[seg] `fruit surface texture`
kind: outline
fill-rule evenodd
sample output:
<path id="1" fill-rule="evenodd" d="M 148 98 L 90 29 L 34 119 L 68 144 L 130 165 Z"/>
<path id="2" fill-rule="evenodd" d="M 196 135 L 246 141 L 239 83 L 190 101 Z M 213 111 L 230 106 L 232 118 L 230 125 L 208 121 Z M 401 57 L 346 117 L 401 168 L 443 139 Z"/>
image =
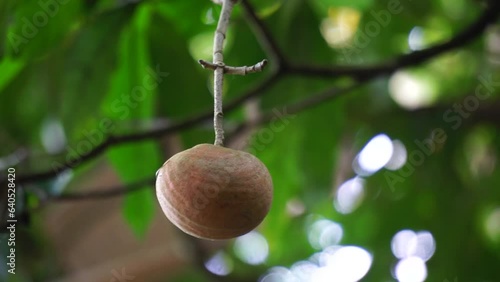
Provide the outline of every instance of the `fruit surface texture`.
<path id="1" fill-rule="evenodd" d="M 233 238 L 247 233 L 259 225 L 267 214 L 271 206 L 273 190 L 272 179 L 265 165 L 258 159 L 249 153 L 209 144 L 201 144 L 189 149 L 178 153 L 165 162 L 158 172 L 156 182 L 156 191 L 158 199 L 163 211 L 169 220 L 186 233 L 199 238 L 215 240 Z"/>

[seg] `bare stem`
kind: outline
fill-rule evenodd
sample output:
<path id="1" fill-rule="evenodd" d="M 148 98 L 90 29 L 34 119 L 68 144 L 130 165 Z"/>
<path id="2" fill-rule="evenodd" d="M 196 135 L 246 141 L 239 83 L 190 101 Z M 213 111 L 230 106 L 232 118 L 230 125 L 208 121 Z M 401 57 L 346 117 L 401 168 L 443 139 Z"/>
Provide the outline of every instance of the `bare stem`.
<path id="1" fill-rule="evenodd" d="M 217 66 L 214 72 L 214 119 L 215 141 L 215 145 L 219 146 L 223 146 L 224 135 L 223 124 L 223 113 L 222 98 L 224 67 L 225 67 L 223 57 L 223 45 L 228 25 L 231 12 L 234 4 L 232 0 L 224 0 L 222 3 L 222 9 L 215 33 L 213 49 L 213 64 Z"/>

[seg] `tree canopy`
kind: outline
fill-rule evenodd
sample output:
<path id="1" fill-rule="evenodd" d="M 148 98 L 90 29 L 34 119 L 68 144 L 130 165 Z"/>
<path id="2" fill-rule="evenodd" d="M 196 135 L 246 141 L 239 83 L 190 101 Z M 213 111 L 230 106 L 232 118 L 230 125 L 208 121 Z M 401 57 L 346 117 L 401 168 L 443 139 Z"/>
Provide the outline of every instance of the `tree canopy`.
<path id="1" fill-rule="evenodd" d="M 162 214 L 154 193 L 155 172 L 173 154 L 201 143 L 213 143 L 213 71 L 203 68 L 198 61 L 212 62 L 213 40 L 222 5 L 207 0 L 171 1 L 48 0 L 26 1 L 4 0 L 0 4 L 0 140 L 2 196 L 2 281 L 418 281 L 500 281 L 500 52 L 499 1 L 401 0 L 239 0 L 234 6 L 224 44 L 224 61 L 227 66 L 252 66 L 266 59 L 267 64 L 261 72 L 224 76 L 223 94 L 225 146 L 254 153 L 267 167 L 273 178 L 274 196 L 270 213 L 256 230 L 237 239 L 220 242 L 202 241 L 179 232 Z M 9 208 L 15 208 L 15 275 L 7 272 L 10 252 Z M 15 184 L 15 193 L 6 191 Z"/>

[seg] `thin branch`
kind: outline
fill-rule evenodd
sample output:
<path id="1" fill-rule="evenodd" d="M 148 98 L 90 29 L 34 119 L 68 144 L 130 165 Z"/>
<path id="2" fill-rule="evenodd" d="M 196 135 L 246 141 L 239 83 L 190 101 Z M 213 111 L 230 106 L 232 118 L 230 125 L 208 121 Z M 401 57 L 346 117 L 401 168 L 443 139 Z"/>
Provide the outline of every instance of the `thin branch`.
<path id="1" fill-rule="evenodd" d="M 46 194 L 45 191 L 38 191 L 43 193 L 37 195 L 40 200 L 39 204 L 35 207 L 23 209 L 21 213 L 16 215 L 17 218 L 21 218 L 25 217 L 31 213 L 34 213 L 40 210 L 50 203 L 55 202 L 77 201 L 86 200 L 99 200 L 111 198 L 138 191 L 147 188 L 153 188 L 156 180 L 154 177 L 145 179 L 126 185 L 119 185 L 111 187 L 102 187 L 94 189 L 90 191 L 76 192 L 68 192 L 63 194 L 55 195 Z M 0 229 L 5 230 L 6 225 L 2 225 Z"/>
<path id="2" fill-rule="evenodd" d="M 132 193 L 141 189 L 152 188 L 155 181 L 155 178 L 148 178 L 124 186 L 122 185 L 105 188 L 99 188 L 84 192 L 72 192 L 54 196 L 46 196 L 41 198 L 41 205 L 30 209 L 26 209 L 20 214 L 16 218 L 23 218 L 34 212 L 38 211 L 50 202 L 58 202 L 84 200 L 94 200 L 105 199 L 119 196 L 128 193 Z M 322 103 L 339 97 L 357 88 L 362 86 L 362 83 L 356 83 L 344 88 L 332 88 L 295 103 L 288 106 L 287 111 L 290 114 L 295 114 L 312 108 Z M 493 124 L 500 124 L 500 117 L 498 110 L 500 103 L 486 105 L 480 110 L 476 111 L 474 118 L 469 121 L 474 122 L 482 122 L 487 121 Z M 256 120 L 249 122 L 242 123 L 228 135 L 228 139 L 230 139 L 247 129 L 270 122 L 275 115 L 271 113 L 267 113 Z M 450 105 L 439 105 L 434 107 L 411 112 L 405 111 L 399 111 L 403 114 L 411 115 L 414 117 L 427 116 L 441 113 L 449 109 Z M 6 230 L 6 226 L 4 223 L 0 228 L 2 230 Z"/>
<path id="3" fill-rule="evenodd" d="M 102 154 L 109 148 L 118 145 L 159 138 L 172 133 L 182 131 L 190 128 L 202 122 L 207 121 L 213 117 L 213 111 L 210 110 L 191 117 L 177 123 L 160 128 L 153 129 L 148 131 L 116 136 L 111 135 L 106 138 L 105 141 L 95 147 L 87 154 L 78 156 L 77 158 L 63 162 L 61 166 L 36 173 L 31 173 L 17 176 L 16 183 L 21 184 L 45 180 L 49 179 L 68 169 L 75 168 L 84 164 L 94 159 Z M 237 108 L 247 100 L 262 94 L 273 85 L 281 78 L 281 74 L 274 72 L 258 85 L 250 89 L 242 95 L 226 104 L 223 110 L 227 113 L 231 112 Z M 5 188 L 7 181 L 5 175 L 1 175 L 0 182 Z"/>
<path id="4" fill-rule="evenodd" d="M 224 74 L 246 75 L 249 74 L 263 71 L 268 62 L 266 59 L 265 59 L 252 66 L 247 66 L 235 67 L 224 65 Z M 201 64 L 203 68 L 212 70 L 216 70 L 219 66 L 213 63 L 202 60 L 197 61 Z"/>
<path id="5" fill-rule="evenodd" d="M 306 110 L 308 110 L 320 105 L 325 102 L 338 98 L 348 93 L 361 87 L 365 84 L 365 81 L 360 81 L 352 84 L 346 87 L 341 88 L 337 87 L 333 87 L 323 91 L 314 94 L 297 102 L 289 104 L 284 106 L 287 114 L 297 114 Z M 228 143 L 237 135 L 251 128 L 265 124 L 270 122 L 277 115 L 271 111 L 259 116 L 257 119 L 252 120 L 242 123 L 235 128 L 228 136 Z"/>
<path id="6" fill-rule="evenodd" d="M 147 188 L 153 188 L 156 177 L 144 179 L 127 185 L 119 185 L 114 187 L 93 189 L 91 191 L 67 193 L 55 196 L 50 196 L 46 197 L 46 201 L 58 201 L 79 200 L 100 199 L 104 199 L 117 196 L 128 193 L 134 192 L 140 189 Z M 351 85 L 343 88 L 334 87 L 310 96 L 298 102 L 290 104 L 285 106 L 288 114 L 296 114 L 319 105 L 322 103 L 339 97 L 362 86 L 364 83 L 355 83 Z M 254 120 L 243 123 L 236 127 L 232 134 L 233 135 L 241 130 L 270 122 L 275 115 L 274 112 L 269 112 Z"/>
<path id="7" fill-rule="evenodd" d="M 348 76 L 359 79 L 371 78 L 382 75 L 390 74 L 399 69 L 406 67 L 419 65 L 436 56 L 443 53 L 466 45 L 481 36 L 489 25 L 495 23 L 500 13 L 500 4 L 498 0 L 489 1 L 490 7 L 487 7 L 479 18 L 461 32 L 444 43 L 438 44 L 429 48 L 401 55 L 384 63 L 368 66 L 340 66 L 332 67 L 310 66 L 302 65 L 290 66 L 289 71 L 291 73 L 305 76 L 324 77 L 330 78 L 333 77 Z"/>
<path id="8" fill-rule="evenodd" d="M 300 101 L 287 106 L 287 112 L 290 114 L 296 114 L 305 110 L 308 110 L 320 105 L 325 102 L 338 98 L 344 95 L 365 85 L 368 80 L 365 81 L 357 82 L 343 88 L 334 87 L 321 92 L 306 98 Z"/>
<path id="9" fill-rule="evenodd" d="M 96 188 L 89 191 L 81 192 L 70 192 L 54 196 L 46 196 L 43 202 L 54 202 L 78 200 L 83 200 L 106 199 L 122 195 L 128 193 L 132 193 L 138 190 L 148 188 L 153 188 L 155 177 L 148 178 L 126 185 L 119 185 L 111 187 L 101 188 Z M 325 102 L 334 100 L 365 85 L 363 82 L 358 82 L 342 88 L 334 87 L 314 94 L 297 102 L 284 106 L 287 110 L 287 114 L 297 114 L 320 105 Z M 265 124 L 271 121 L 275 117 L 275 113 L 270 111 L 253 120 L 242 123 L 235 128 L 230 134 L 228 139 L 246 129 Z M 500 121 L 500 116 L 498 113 L 498 108 L 500 104 L 498 103 L 491 105 L 486 105 L 482 110 L 477 112 L 477 121 Z M 430 114 L 441 113 L 448 109 L 450 105 L 440 105 L 433 107 L 411 112 L 401 111 L 403 113 L 410 114 L 416 116 L 427 116 Z"/>
<path id="10" fill-rule="evenodd" d="M 280 72 L 287 68 L 288 62 L 283 54 L 274 38 L 268 29 L 259 18 L 251 5 L 247 0 L 241 0 L 241 5 L 243 8 L 246 17 L 258 40 L 267 54 L 269 59 L 272 63 L 277 65 L 278 72 Z"/>
<path id="11" fill-rule="evenodd" d="M 153 189 L 156 177 L 144 179 L 127 185 L 118 185 L 113 187 L 92 189 L 91 191 L 78 192 L 66 193 L 56 196 L 50 196 L 46 201 L 53 202 L 67 201 L 82 200 L 88 200 L 105 199 L 114 197 L 129 193 L 132 193 L 142 189 L 149 188 Z"/>

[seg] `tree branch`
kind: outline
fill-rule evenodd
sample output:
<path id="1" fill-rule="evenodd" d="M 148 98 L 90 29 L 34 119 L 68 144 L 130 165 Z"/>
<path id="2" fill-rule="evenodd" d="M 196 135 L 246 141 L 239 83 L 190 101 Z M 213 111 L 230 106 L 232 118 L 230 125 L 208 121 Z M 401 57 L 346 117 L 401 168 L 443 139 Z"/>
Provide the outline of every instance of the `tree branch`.
<path id="1" fill-rule="evenodd" d="M 377 77 L 377 76 L 390 74 L 399 69 L 406 67 L 419 65 L 436 56 L 443 53 L 466 45 L 481 36 L 489 25 L 494 23 L 497 20 L 500 13 L 500 3 L 496 0 L 492 0 L 479 18 L 461 32 L 444 43 L 438 44 L 429 48 L 401 55 L 384 63 L 377 64 L 370 66 L 345 66 L 327 67 L 317 66 L 297 65 L 289 67 L 289 72 L 295 74 L 306 76 L 323 77 L 329 78 L 333 77 L 348 76 L 358 79 L 364 79 Z"/>
<path id="2" fill-rule="evenodd" d="M 357 82 L 343 88 L 333 87 L 320 92 L 314 94 L 297 102 L 286 105 L 284 107 L 286 110 L 287 114 L 297 114 L 303 111 L 311 109 L 323 103 L 340 97 L 352 91 L 361 87 L 365 84 L 365 80 L 360 82 Z M 259 116 L 258 118 L 242 123 L 235 128 L 228 136 L 228 142 L 232 141 L 235 136 L 251 128 L 265 124 L 270 122 L 275 117 L 275 113 L 271 111 Z"/>
<path id="3" fill-rule="evenodd" d="M 270 32 L 267 28 L 259 18 L 252 7 L 247 0 L 241 0 L 241 5 L 243 8 L 245 15 L 257 38 L 272 63 L 277 65 L 278 72 L 280 72 L 287 68 L 288 62 L 283 54 L 274 38 Z"/>
<path id="4" fill-rule="evenodd" d="M 126 185 L 121 185 L 110 187 L 95 188 L 90 191 L 65 193 L 60 195 L 43 195 L 39 206 L 30 209 L 26 209 L 16 217 L 22 218 L 31 213 L 39 210 L 49 203 L 54 202 L 74 201 L 83 200 L 97 200 L 115 197 L 143 189 L 153 189 L 155 180 L 155 177 L 145 179 Z M 362 86 L 364 83 L 355 83 L 344 88 L 331 88 L 295 103 L 286 106 L 288 114 L 296 114 L 314 107 L 324 102 L 340 97 L 345 94 Z M 500 125 L 500 115 L 498 110 L 500 107 L 500 101 L 494 103 L 485 105 L 475 112 L 474 116 L 467 120 L 470 124 L 467 126 L 472 127 L 479 122 L 489 122 L 495 125 Z M 271 112 L 263 115 L 256 120 L 245 122 L 236 127 L 228 136 L 228 140 L 250 128 L 270 122 L 275 115 Z M 445 111 L 449 109 L 451 105 L 437 105 L 433 107 L 410 112 L 397 109 L 396 114 L 400 113 L 410 115 L 415 118 L 432 115 L 440 115 Z M 6 231 L 6 225 L 2 225 L 1 229 Z"/>
<path id="5" fill-rule="evenodd" d="M 117 196 L 128 193 L 131 193 L 144 188 L 153 188 L 156 178 L 152 177 L 128 184 L 129 185 L 119 185 L 114 187 L 93 189 L 89 191 L 66 193 L 55 196 L 46 196 L 45 202 L 58 201 L 87 200 L 100 199 L 104 199 Z M 323 102 L 337 98 L 345 94 L 362 86 L 364 83 L 355 83 L 351 85 L 343 88 L 334 87 L 318 93 L 293 104 L 286 105 L 287 113 L 292 114 L 296 114 L 319 105 Z M 263 115 L 259 118 L 255 120 L 243 123 L 236 127 L 232 134 L 233 135 L 247 128 L 264 124 L 271 121 L 275 114 L 272 111 Z"/>
<path id="6" fill-rule="evenodd" d="M 83 200 L 88 200 L 105 199 L 114 197 L 129 193 L 132 193 L 139 190 L 147 188 L 154 188 L 154 184 L 157 178 L 154 177 L 145 179 L 126 185 L 118 185 L 113 187 L 105 188 L 100 188 L 94 189 L 90 191 L 78 192 L 66 193 L 56 196 L 47 197 L 47 201 L 52 202 L 66 201 Z"/>
<path id="7" fill-rule="evenodd" d="M 118 145 L 159 138 L 172 133 L 182 131 L 190 128 L 202 122 L 207 121 L 213 117 L 213 111 L 209 110 L 174 124 L 148 131 L 116 136 L 111 135 L 107 137 L 105 141 L 95 147 L 88 153 L 73 160 L 66 161 L 59 167 L 45 170 L 41 172 L 21 175 L 17 176 L 16 183 L 21 184 L 45 180 L 49 179 L 68 169 L 74 168 L 90 161 L 99 156 L 109 148 Z M 249 99 L 262 94 L 280 79 L 281 74 L 274 72 L 258 85 L 248 91 L 244 94 L 226 104 L 224 111 L 228 113 L 232 111 Z M 0 182 L 5 188 L 7 182 L 6 177 L 2 175 Z"/>
<path id="8" fill-rule="evenodd" d="M 154 177 L 144 179 L 125 185 L 119 185 L 111 187 L 106 187 L 96 188 L 89 191 L 79 192 L 71 192 L 53 196 L 46 196 L 43 202 L 52 202 L 82 200 L 105 199 L 110 198 L 128 193 L 132 193 L 138 190 L 148 188 L 153 188 L 156 179 Z M 334 87 L 315 94 L 300 101 L 285 106 L 288 114 L 297 114 L 304 111 L 309 110 L 323 103 L 340 97 L 365 85 L 366 84 L 358 82 L 343 88 Z M 473 119 L 475 122 L 488 121 L 499 125 L 500 117 L 498 110 L 500 103 L 496 103 L 486 105 L 476 112 Z M 271 121 L 275 115 L 272 111 L 262 115 L 257 119 L 242 123 L 233 130 L 228 137 L 233 136 L 249 128 L 265 124 Z M 448 105 L 438 105 L 434 107 L 418 110 L 412 112 L 400 111 L 413 116 L 426 116 L 443 112 L 451 107 Z"/>

